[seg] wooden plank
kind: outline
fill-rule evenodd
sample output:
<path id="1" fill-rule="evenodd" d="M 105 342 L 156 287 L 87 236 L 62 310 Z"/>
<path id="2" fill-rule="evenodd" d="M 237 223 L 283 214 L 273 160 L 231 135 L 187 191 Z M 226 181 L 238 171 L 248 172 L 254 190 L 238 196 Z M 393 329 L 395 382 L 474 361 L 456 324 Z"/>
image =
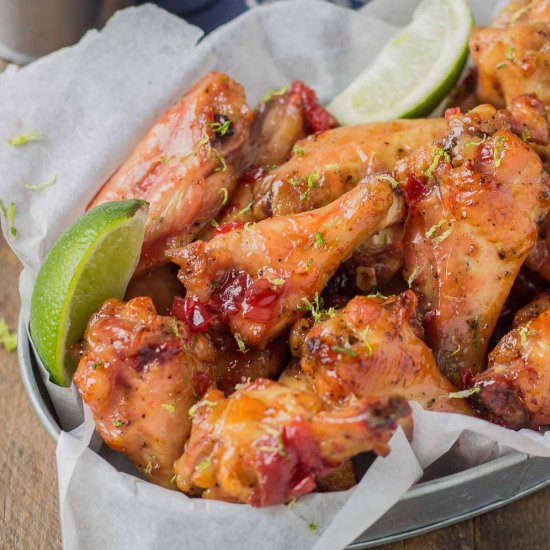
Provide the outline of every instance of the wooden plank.
<path id="1" fill-rule="evenodd" d="M 0 347 L 0 549 L 11 550 L 53 550 L 61 548 L 55 458 L 55 445 L 41 425 L 32 408 L 21 383 L 16 353 L 8 353 Z M 16 328 L 19 308 L 18 289 L 19 263 L 0 234 L 0 314 L 12 329 Z"/>

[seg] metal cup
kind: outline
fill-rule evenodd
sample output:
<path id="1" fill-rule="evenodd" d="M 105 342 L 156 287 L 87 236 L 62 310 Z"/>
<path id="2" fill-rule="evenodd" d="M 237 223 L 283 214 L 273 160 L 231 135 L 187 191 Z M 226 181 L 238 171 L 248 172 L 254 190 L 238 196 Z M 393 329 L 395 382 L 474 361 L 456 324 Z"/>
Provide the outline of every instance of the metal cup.
<path id="1" fill-rule="evenodd" d="M 100 11 L 100 0 L 0 0 L 0 57 L 21 64 L 27 63 L 36 58 L 78 41 L 86 31 L 96 25 Z"/>

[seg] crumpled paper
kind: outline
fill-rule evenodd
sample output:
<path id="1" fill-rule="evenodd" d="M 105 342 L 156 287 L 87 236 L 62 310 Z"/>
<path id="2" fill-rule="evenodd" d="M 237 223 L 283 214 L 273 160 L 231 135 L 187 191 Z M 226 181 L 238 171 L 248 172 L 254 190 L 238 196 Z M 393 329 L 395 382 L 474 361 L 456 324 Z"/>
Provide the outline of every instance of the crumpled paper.
<path id="1" fill-rule="evenodd" d="M 36 271 L 59 234 L 82 213 L 95 192 L 125 158 L 158 116 L 201 76 L 211 70 L 223 70 L 245 85 L 249 101 L 253 106 L 267 90 L 300 78 L 315 88 L 323 101 L 328 101 L 359 73 L 402 25 L 406 24 L 419 0 L 373 0 L 359 13 L 314 0 L 296 0 L 254 9 L 200 41 L 201 31 L 157 8 L 147 5 L 117 13 L 102 32 L 89 32 L 77 46 L 59 51 L 21 70 L 10 69 L 0 76 L 0 115 L 2 134 L 0 144 L 0 199 L 16 203 L 16 236 L 11 236 L 3 219 L 2 232 L 25 266 L 20 285 L 23 312 L 26 317 Z M 205 550 L 241 548 L 274 549 L 289 548 L 335 550 L 347 545 L 393 506 L 429 465 L 459 441 L 466 464 L 483 461 L 514 449 L 537 456 L 550 456 L 550 438 L 528 430 L 516 433 L 480 420 L 457 415 L 427 412 L 413 403 L 415 428 L 411 445 L 399 429 L 391 440 L 391 454 L 375 460 L 358 486 L 346 492 L 305 496 L 292 508 L 280 506 L 263 509 L 191 498 L 156 486 L 140 478 L 126 459 L 104 447 L 93 433 L 93 420 L 86 409 L 86 421 L 76 431 L 60 434 L 57 450 L 61 515 L 64 547 L 70 550 L 136 550 L 198 547 Z M 79 403 L 73 390 L 47 386 L 65 430 L 80 422 Z M 17 149 L 9 146 L 3 138 L 33 130 L 41 131 L 44 139 Z M 470 0 L 478 24 L 490 22 L 497 3 L 486 0 Z M 55 184 L 37 193 L 23 187 L 50 181 L 57 175 Z M 315 534 L 309 527 L 314 522 L 319 527 Z"/>

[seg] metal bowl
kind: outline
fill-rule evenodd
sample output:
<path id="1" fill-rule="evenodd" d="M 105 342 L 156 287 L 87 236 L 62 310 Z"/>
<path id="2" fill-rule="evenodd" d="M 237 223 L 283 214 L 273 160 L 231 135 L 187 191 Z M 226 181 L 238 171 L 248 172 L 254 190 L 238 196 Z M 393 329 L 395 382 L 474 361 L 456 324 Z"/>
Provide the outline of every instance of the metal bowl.
<path id="1" fill-rule="evenodd" d="M 429 473 L 403 496 L 398 503 L 347 548 L 356 550 L 391 543 L 428 532 L 484 513 L 523 497 L 550 484 L 550 458 L 530 458 L 526 455 L 515 452 L 497 459 L 459 472 L 428 480 Z M 21 314 L 18 329 L 18 354 L 22 380 L 33 407 L 43 425 L 53 439 L 57 439 L 61 428 L 45 386 L 28 335 L 24 318 Z"/>

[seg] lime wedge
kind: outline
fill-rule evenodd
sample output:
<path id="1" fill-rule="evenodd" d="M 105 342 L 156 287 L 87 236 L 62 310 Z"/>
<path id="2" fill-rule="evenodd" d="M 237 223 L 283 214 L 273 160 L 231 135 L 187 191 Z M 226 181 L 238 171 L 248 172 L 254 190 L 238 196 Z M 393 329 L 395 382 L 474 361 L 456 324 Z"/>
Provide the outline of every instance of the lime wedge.
<path id="1" fill-rule="evenodd" d="M 367 68 L 338 96 L 329 104 L 328 109 L 342 125 L 347 125 L 402 118 L 413 118 L 427 115 L 437 107 L 459 78 L 468 56 L 468 42 L 473 20 L 467 0 L 423 0 L 414 12 L 412 22 L 385 46 L 371 65 Z"/>
<path id="2" fill-rule="evenodd" d="M 49 253 L 38 274 L 31 301 L 30 322 L 31 335 L 40 358 L 50 374 L 51 381 L 61 386 L 69 386 L 76 366 L 69 350 L 71 346 L 83 336 L 89 318 L 107 298 L 122 298 L 139 259 L 148 209 L 147 202 L 133 199 L 103 204 L 89 211 L 73 224 L 60 238 Z"/>

